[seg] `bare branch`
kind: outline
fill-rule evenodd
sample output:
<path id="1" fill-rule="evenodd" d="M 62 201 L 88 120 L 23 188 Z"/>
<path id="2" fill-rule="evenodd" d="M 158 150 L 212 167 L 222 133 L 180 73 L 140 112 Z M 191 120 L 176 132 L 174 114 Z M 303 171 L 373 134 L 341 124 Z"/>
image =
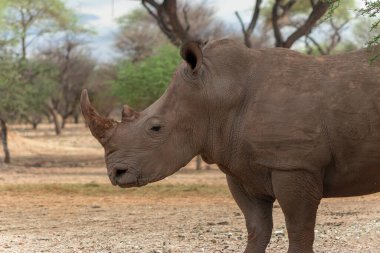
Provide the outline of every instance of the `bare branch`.
<path id="1" fill-rule="evenodd" d="M 26 43 L 25 47 L 27 48 L 38 38 L 44 33 L 43 31 L 39 31 L 31 40 L 30 39 L 28 43 Z"/>
<path id="2" fill-rule="evenodd" d="M 244 40 L 247 47 L 251 48 L 252 46 L 252 44 L 250 38 L 256 26 L 260 12 L 260 5 L 261 7 L 262 0 L 257 0 L 255 5 L 252 18 L 249 24 L 247 30 L 245 27 L 241 17 L 237 11 L 235 11 L 235 14 L 237 17 L 241 26 L 244 37 Z"/>
<path id="3" fill-rule="evenodd" d="M 182 42 L 186 41 L 190 39 L 189 35 L 183 27 L 177 15 L 177 9 L 176 0 L 164 0 L 163 4 L 165 11 L 167 14 L 169 18 L 169 22 L 174 32 L 177 36 L 181 42 Z"/>
<path id="4" fill-rule="evenodd" d="M 155 19 L 161 30 L 168 38 L 173 44 L 177 40 L 175 39 L 177 38 L 173 37 L 173 33 L 171 29 L 167 26 L 165 22 L 163 22 L 164 18 L 162 16 L 162 11 L 161 9 L 162 7 L 154 1 L 150 0 L 143 0 L 142 3 L 145 8 L 151 16 Z M 151 5 L 152 7 L 156 9 L 157 15 L 151 9 L 147 4 L 147 3 Z"/>
<path id="5" fill-rule="evenodd" d="M 177 7 L 176 0 L 165 0 L 160 4 L 153 0 L 141 0 L 144 7 L 146 8 L 150 15 L 154 17 L 162 31 L 174 45 L 179 46 L 183 42 L 191 39 L 191 38 L 188 32 L 190 28 L 188 24 L 184 29 L 177 15 Z M 151 7 L 149 9 L 148 3 Z"/>
<path id="6" fill-rule="evenodd" d="M 327 54 L 325 50 L 322 47 L 314 38 L 309 35 L 306 35 L 306 40 L 310 40 L 316 47 L 318 51 L 321 55 L 325 55 Z"/>
<path id="7" fill-rule="evenodd" d="M 238 12 L 239 11 L 235 11 L 235 15 L 236 15 L 240 24 L 242 28 L 242 31 L 245 32 L 245 27 L 242 19 Z"/>
<path id="8" fill-rule="evenodd" d="M 281 17 L 283 17 L 287 15 L 288 13 L 288 12 L 297 1 L 298 0 L 289 0 L 286 4 L 282 5 L 279 6 L 281 7 L 283 12 L 282 11 Z"/>
<path id="9" fill-rule="evenodd" d="M 310 33 L 312 28 L 321 17 L 325 14 L 329 7 L 329 3 L 320 0 L 314 6 L 308 18 L 303 25 L 299 27 L 296 31 L 291 34 L 285 42 L 283 42 L 281 46 L 286 48 L 290 48 L 294 43 L 296 41 L 303 36 Z M 277 43 L 278 42 L 280 41 L 277 40 L 276 31 L 275 34 L 276 40 L 276 46 L 280 46 Z M 276 3 L 282 1 L 280 0 L 276 0 Z M 282 40 L 282 37 L 278 38 Z M 277 30 L 278 28 L 278 23 L 277 25 Z"/>
<path id="10" fill-rule="evenodd" d="M 330 37 L 330 43 L 327 48 L 326 50 L 327 54 L 330 54 L 336 47 L 341 41 L 341 32 L 346 25 L 349 21 L 350 20 L 347 20 L 340 25 L 337 25 L 335 24 L 333 19 L 330 19 L 330 25 L 333 30 L 333 34 Z"/>
<path id="11" fill-rule="evenodd" d="M 277 47 L 282 47 L 284 43 L 283 37 L 280 29 L 279 22 L 279 17 L 278 12 L 279 12 L 278 8 L 283 0 L 276 0 L 273 6 L 272 11 L 272 23 L 275 40 L 276 40 L 275 45 Z"/>
<path id="12" fill-rule="evenodd" d="M 255 8 L 254 10 L 252 19 L 248 27 L 247 31 L 250 31 L 248 32 L 252 33 L 257 23 L 258 18 L 260 13 L 260 6 L 262 2 L 262 0 L 257 0 L 256 3 Z"/>
<path id="13" fill-rule="evenodd" d="M 159 9 L 160 8 L 160 4 L 159 4 L 153 0 L 142 0 L 142 4 L 145 5 L 145 3 L 148 3 L 156 9 Z"/>
<path id="14" fill-rule="evenodd" d="M 183 8 L 183 14 L 186 26 L 185 29 L 186 33 L 187 32 L 190 30 L 190 26 L 187 13 L 188 13 L 188 7 L 186 4 Z"/>

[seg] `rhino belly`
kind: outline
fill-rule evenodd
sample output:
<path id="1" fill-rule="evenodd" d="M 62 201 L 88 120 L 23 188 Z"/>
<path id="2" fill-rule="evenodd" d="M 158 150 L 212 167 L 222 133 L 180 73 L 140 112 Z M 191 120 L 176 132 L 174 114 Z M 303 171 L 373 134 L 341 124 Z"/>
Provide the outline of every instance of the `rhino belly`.
<path id="1" fill-rule="evenodd" d="M 329 168 L 325 174 L 324 183 L 324 190 L 323 197 L 340 197 L 357 196 L 375 193 L 380 191 L 380 163 L 376 164 L 366 164 L 351 166 L 349 170 L 338 170 L 333 168 Z"/>
<path id="2" fill-rule="evenodd" d="M 330 145 L 332 150 L 333 162 L 325 170 L 324 191 L 325 197 L 352 196 L 368 194 L 380 191 L 380 116 L 372 110 L 367 110 L 359 113 L 335 111 L 333 116 L 330 120 L 330 129 L 329 133 Z"/>

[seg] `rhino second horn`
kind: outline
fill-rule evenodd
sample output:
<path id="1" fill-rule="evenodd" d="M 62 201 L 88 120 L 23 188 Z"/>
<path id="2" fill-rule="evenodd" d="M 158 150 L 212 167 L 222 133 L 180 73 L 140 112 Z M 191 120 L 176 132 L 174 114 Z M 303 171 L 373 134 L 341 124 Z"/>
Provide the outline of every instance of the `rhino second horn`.
<path id="1" fill-rule="evenodd" d="M 123 122 L 128 121 L 132 121 L 138 118 L 139 114 L 139 113 L 134 111 L 132 108 L 127 105 L 124 105 L 123 107 L 122 116 L 122 120 Z"/>
<path id="2" fill-rule="evenodd" d="M 103 144 L 107 141 L 107 132 L 111 129 L 115 128 L 117 122 L 111 119 L 105 118 L 99 115 L 99 114 L 91 104 L 89 99 L 87 90 L 85 89 L 81 92 L 81 97 L 80 101 L 82 113 L 86 122 L 89 127 L 92 134 L 95 138 L 97 138 L 100 143 Z"/>

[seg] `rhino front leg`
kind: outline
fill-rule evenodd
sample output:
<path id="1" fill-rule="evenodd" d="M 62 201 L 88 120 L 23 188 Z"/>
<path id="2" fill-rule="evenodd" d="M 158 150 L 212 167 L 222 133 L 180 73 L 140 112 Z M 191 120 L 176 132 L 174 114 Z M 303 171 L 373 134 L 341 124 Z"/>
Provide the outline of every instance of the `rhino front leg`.
<path id="1" fill-rule="evenodd" d="M 230 176 L 227 176 L 228 185 L 233 197 L 234 198 L 245 217 L 248 234 L 248 243 L 244 253 L 265 253 L 265 250 L 270 240 L 273 225 L 272 214 L 273 200 L 264 200 L 253 197 L 248 195 L 246 191 L 243 187 L 237 180 Z"/>
<path id="2" fill-rule="evenodd" d="M 288 253 L 313 253 L 314 232 L 317 210 L 323 193 L 322 178 L 318 173 L 314 174 L 304 171 L 274 171 L 272 174 L 272 183 L 274 193 L 284 213 L 289 240 L 289 246 Z"/>

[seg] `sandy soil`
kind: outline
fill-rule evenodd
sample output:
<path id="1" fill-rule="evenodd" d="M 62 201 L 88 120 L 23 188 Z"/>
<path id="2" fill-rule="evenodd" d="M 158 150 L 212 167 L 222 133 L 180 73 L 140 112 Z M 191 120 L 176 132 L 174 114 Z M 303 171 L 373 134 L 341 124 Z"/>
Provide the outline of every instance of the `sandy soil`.
<path id="1" fill-rule="evenodd" d="M 102 149 L 82 126 L 69 125 L 62 137 L 55 137 L 49 125 L 36 132 L 26 129 L 22 126 L 12 126 L 10 140 L 13 162 L 11 166 L 0 165 L 0 252 L 147 252 L 151 253 L 198 252 L 242 252 L 245 246 L 246 236 L 244 218 L 228 192 L 223 174 L 216 169 L 195 171 L 193 162 L 174 175 L 150 187 L 132 190 L 121 190 L 110 186 L 104 167 Z M 316 239 L 314 248 L 316 252 L 380 252 L 380 193 L 361 197 L 323 200 L 319 210 L 316 229 Z M 277 203 L 274 209 L 274 226 L 272 239 L 267 252 L 286 252 L 287 244 L 287 235 L 284 225 L 284 218 Z"/>

